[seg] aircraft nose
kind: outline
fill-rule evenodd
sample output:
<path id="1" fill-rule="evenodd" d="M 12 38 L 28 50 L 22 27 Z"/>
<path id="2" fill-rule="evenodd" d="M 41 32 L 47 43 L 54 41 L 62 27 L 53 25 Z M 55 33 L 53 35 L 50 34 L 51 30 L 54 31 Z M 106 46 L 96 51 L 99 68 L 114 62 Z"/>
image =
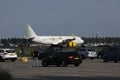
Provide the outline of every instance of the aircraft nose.
<path id="1" fill-rule="evenodd" d="M 84 43 L 84 41 L 85 40 L 81 39 L 81 43 Z"/>

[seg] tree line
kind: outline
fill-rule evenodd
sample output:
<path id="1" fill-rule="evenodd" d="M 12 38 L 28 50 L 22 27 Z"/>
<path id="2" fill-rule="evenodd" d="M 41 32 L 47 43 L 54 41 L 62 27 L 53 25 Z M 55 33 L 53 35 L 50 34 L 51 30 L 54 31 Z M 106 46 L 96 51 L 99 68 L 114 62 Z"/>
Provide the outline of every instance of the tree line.
<path id="1" fill-rule="evenodd" d="M 84 39 L 84 44 L 98 44 L 111 45 L 120 45 L 120 37 L 105 37 L 103 38 L 99 37 L 100 38 L 95 37 L 82 37 L 83 41 Z M 0 46 L 16 46 L 14 45 L 18 46 L 25 45 L 23 46 L 28 46 L 28 43 L 30 43 L 29 40 L 18 38 L 6 38 L 8 39 L 4 38 L 6 39 L 0 39 Z"/>

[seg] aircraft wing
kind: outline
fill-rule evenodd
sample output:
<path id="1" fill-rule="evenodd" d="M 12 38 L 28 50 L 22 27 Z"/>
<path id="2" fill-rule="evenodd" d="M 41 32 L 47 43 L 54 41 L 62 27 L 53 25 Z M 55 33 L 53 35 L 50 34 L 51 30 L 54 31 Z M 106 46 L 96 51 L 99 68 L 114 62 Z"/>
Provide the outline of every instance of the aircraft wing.
<path id="1" fill-rule="evenodd" d="M 72 38 L 71 39 L 67 39 L 63 40 L 61 44 L 66 44 L 74 40 L 75 40 L 75 38 L 74 34 L 72 34 Z"/>
<path id="2" fill-rule="evenodd" d="M 73 39 L 69 39 L 63 40 L 61 44 L 66 44 L 76 39 L 74 37 Z"/>
<path id="3" fill-rule="evenodd" d="M 58 41 L 53 43 L 55 45 L 64 45 L 76 39 L 74 37 L 73 39 L 69 39 L 61 40 Z"/>
<path id="4" fill-rule="evenodd" d="M 68 39 L 60 40 L 56 42 L 54 42 L 54 45 L 63 45 L 67 44 L 72 41 L 76 39 L 75 38 L 74 34 L 72 34 L 72 38 L 70 39 L 71 38 Z"/>

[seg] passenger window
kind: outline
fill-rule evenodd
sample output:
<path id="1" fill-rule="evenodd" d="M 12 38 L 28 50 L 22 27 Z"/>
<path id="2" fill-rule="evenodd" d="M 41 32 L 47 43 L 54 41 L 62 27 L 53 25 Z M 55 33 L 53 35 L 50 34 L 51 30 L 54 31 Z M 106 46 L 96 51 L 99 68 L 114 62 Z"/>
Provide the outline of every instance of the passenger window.
<path id="1" fill-rule="evenodd" d="M 3 53 L 5 51 L 1 50 L 0 49 L 0 53 Z"/>

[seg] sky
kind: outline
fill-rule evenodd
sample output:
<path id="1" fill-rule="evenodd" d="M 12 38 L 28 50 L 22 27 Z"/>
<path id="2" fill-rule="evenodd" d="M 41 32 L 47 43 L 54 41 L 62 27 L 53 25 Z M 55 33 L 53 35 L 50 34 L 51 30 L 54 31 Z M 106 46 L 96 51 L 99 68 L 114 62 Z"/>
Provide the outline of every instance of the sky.
<path id="1" fill-rule="evenodd" d="M 55 36 L 60 35 L 65 36 L 69 35 L 70 36 L 73 32 L 76 36 L 85 37 L 95 37 L 98 32 L 101 37 L 120 37 L 120 0 L 0 0 L 0 38 L 11 38 L 18 37 L 16 38 L 23 37 L 26 33 L 25 28 L 26 24 L 30 24 L 35 32 L 36 32 L 36 34 L 43 36 L 49 36 L 47 35 Z"/>

